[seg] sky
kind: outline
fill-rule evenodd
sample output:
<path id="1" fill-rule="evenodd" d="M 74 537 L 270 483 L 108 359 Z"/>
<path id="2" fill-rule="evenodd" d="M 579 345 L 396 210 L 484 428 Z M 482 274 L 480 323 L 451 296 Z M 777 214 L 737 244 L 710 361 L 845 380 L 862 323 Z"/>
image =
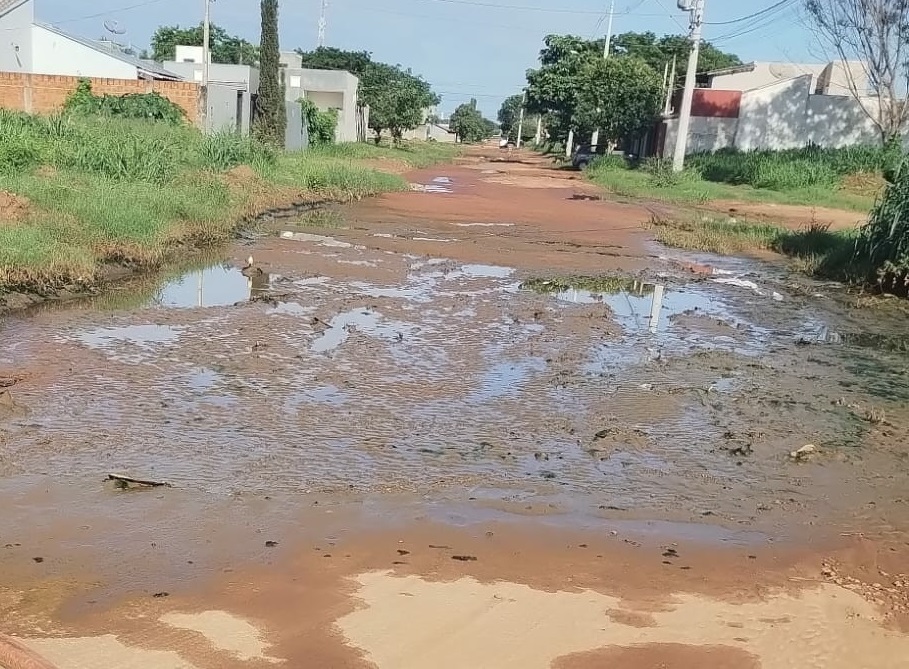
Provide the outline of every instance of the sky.
<path id="1" fill-rule="evenodd" d="M 326 46 L 370 51 L 376 60 L 409 67 L 426 78 L 442 96 L 441 112 L 450 113 L 459 104 L 475 97 L 481 110 L 493 119 L 504 97 L 521 91 L 526 70 L 535 66 L 544 35 L 555 33 L 599 38 L 606 34 L 610 0 L 328 0 Z M 811 32 L 801 18 L 801 0 L 706 0 L 704 38 L 748 61 L 816 62 L 823 60 L 812 46 Z M 37 19 L 93 39 L 105 35 L 104 21 L 114 21 L 127 32 L 122 39 L 145 48 L 158 25 L 198 25 L 204 10 L 204 0 L 93 0 L 89 3 L 70 0 L 35 0 Z M 675 0 L 615 0 L 614 33 L 640 31 L 679 34 L 687 30 L 687 14 L 678 9 Z M 321 0 L 280 0 L 281 49 L 316 47 Z M 213 0 L 212 22 L 257 44 L 259 36 L 259 0 Z M 748 18 L 773 6 L 772 11 Z"/>

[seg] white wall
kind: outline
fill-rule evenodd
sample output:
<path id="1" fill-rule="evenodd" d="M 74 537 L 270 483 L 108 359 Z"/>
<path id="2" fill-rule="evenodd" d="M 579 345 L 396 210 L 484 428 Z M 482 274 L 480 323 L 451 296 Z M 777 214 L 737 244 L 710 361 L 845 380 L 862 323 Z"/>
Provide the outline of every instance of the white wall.
<path id="1" fill-rule="evenodd" d="M 827 68 L 827 64 L 805 64 L 756 62 L 753 71 L 724 75 L 717 75 L 712 78 L 711 88 L 727 90 L 747 91 L 772 85 L 780 82 L 807 75 L 811 75 L 811 91 L 814 92 L 818 79 Z"/>
<path id="2" fill-rule="evenodd" d="M 17 72 L 30 72 L 32 67 L 32 23 L 34 19 L 34 10 L 32 2 L 27 2 L 0 18 L 0 71 Z"/>
<path id="3" fill-rule="evenodd" d="M 740 108 L 739 122 L 735 142 L 737 147 L 742 150 L 772 149 L 776 150 L 805 145 L 809 140 L 806 127 L 806 116 L 812 76 L 807 75 L 743 93 Z"/>
<path id="4" fill-rule="evenodd" d="M 842 96 L 827 96 L 815 95 L 809 97 L 807 106 L 806 129 L 810 141 L 821 146 L 835 148 L 857 144 L 874 144 L 880 142 L 880 135 L 874 123 L 863 110 L 860 104 L 854 97 Z M 876 113 L 877 101 L 873 99 L 868 99 L 864 101 L 871 113 Z"/>
<path id="5" fill-rule="evenodd" d="M 295 102 L 302 98 L 310 99 L 321 109 L 335 108 L 340 109 L 336 134 L 337 141 L 342 142 L 358 141 L 358 117 L 357 102 L 359 79 L 346 71 L 289 68 L 284 71 L 286 101 Z"/>
<path id="6" fill-rule="evenodd" d="M 704 152 L 710 152 L 734 146 L 735 138 L 738 122 L 737 118 L 719 118 L 691 117 L 687 153 Z M 667 119 L 665 122 L 666 130 L 664 148 L 664 155 L 671 156 L 674 149 L 677 135 L 678 119 Z"/>
<path id="7" fill-rule="evenodd" d="M 32 28 L 32 73 L 39 74 L 105 78 L 130 79 L 138 79 L 138 69 L 134 66 L 81 44 L 35 24 Z"/>

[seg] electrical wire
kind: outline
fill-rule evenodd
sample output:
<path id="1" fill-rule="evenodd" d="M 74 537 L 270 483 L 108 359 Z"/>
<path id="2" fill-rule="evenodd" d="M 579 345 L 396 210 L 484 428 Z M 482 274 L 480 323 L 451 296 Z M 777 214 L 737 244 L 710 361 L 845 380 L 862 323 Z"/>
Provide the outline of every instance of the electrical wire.
<path id="1" fill-rule="evenodd" d="M 524 11 L 532 11 L 548 13 L 583 15 L 594 15 L 598 16 L 602 15 L 602 11 L 592 10 L 569 9 L 520 5 L 500 4 L 478 0 L 419 0 L 422 2 L 432 2 L 488 8 Z M 632 14 L 635 16 L 648 17 L 663 16 L 660 14 L 648 14 Z M 630 15 L 630 12 L 616 12 L 615 16 L 624 15 Z"/>
<path id="2" fill-rule="evenodd" d="M 755 22 L 755 23 L 716 37 L 711 39 L 711 43 L 716 44 L 733 41 L 747 35 L 751 35 L 766 29 L 789 17 L 789 12 L 784 11 L 783 13 L 776 15 L 769 15 L 765 16 L 763 21 Z"/>
<path id="3" fill-rule="evenodd" d="M 777 10 L 784 8 L 788 5 L 790 6 L 794 4 L 797 0 L 780 0 L 780 1 L 759 11 L 752 14 L 735 19 L 719 22 L 705 22 L 705 25 L 711 25 L 715 26 L 730 25 L 743 22 L 762 17 Z"/>

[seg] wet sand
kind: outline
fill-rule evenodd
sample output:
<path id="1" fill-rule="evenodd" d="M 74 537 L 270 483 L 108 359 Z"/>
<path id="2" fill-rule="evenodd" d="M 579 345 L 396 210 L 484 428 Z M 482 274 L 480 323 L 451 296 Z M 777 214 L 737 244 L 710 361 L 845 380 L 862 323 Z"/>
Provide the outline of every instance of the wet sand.
<path id="1" fill-rule="evenodd" d="M 590 188 L 563 171 L 472 156 L 459 165 L 410 174 L 423 191 L 390 195 L 307 220 L 280 223 L 203 268 L 140 282 L 93 300 L 6 319 L 0 374 L 11 380 L 0 407 L 0 629 L 64 669 L 116 664 L 128 667 L 560 667 L 899 667 L 907 654 L 909 417 L 905 354 L 886 344 L 905 324 L 900 314 L 853 309 L 838 288 L 791 277 L 780 264 L 672 252 L 648 240 L 648 208 L 588 198 Z M 171 483 L 173 487 L 119 489 L 103 479 L 111 473 Z M 561 277 L 613 275 L 595 291 Z M 256 269 L 239 271 L 250 254 Z"/>

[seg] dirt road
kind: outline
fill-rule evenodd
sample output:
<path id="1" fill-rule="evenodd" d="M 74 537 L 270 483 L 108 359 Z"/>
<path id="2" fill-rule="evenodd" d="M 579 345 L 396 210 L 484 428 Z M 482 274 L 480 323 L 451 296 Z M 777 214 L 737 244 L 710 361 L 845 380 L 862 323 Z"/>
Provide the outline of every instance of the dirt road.
<path id="1" fill-rule="evenodd" d="M 855 309 L 838 288 L 793 278 L 781 264 L 676 253 L 649 240 L 647 207 L 603 201 L 581 181 L 525 155 L 520 163 L 474 154 L 453 165 L 413 174 L 414 190 L 279 223 L 207 263 L 123 287 L 99 298 L 6 319 L 0 373 L 0 633 L 60 669 L 112 666 L 162 669 L 268 667 L 495 669 L 905 667 L 909 651 L 909 398 L 904 317 L 884 309 Z M 0 666 L 29 666 L 0 635 Z M 108 473 L 169 484 L 119 487 Z"/>

